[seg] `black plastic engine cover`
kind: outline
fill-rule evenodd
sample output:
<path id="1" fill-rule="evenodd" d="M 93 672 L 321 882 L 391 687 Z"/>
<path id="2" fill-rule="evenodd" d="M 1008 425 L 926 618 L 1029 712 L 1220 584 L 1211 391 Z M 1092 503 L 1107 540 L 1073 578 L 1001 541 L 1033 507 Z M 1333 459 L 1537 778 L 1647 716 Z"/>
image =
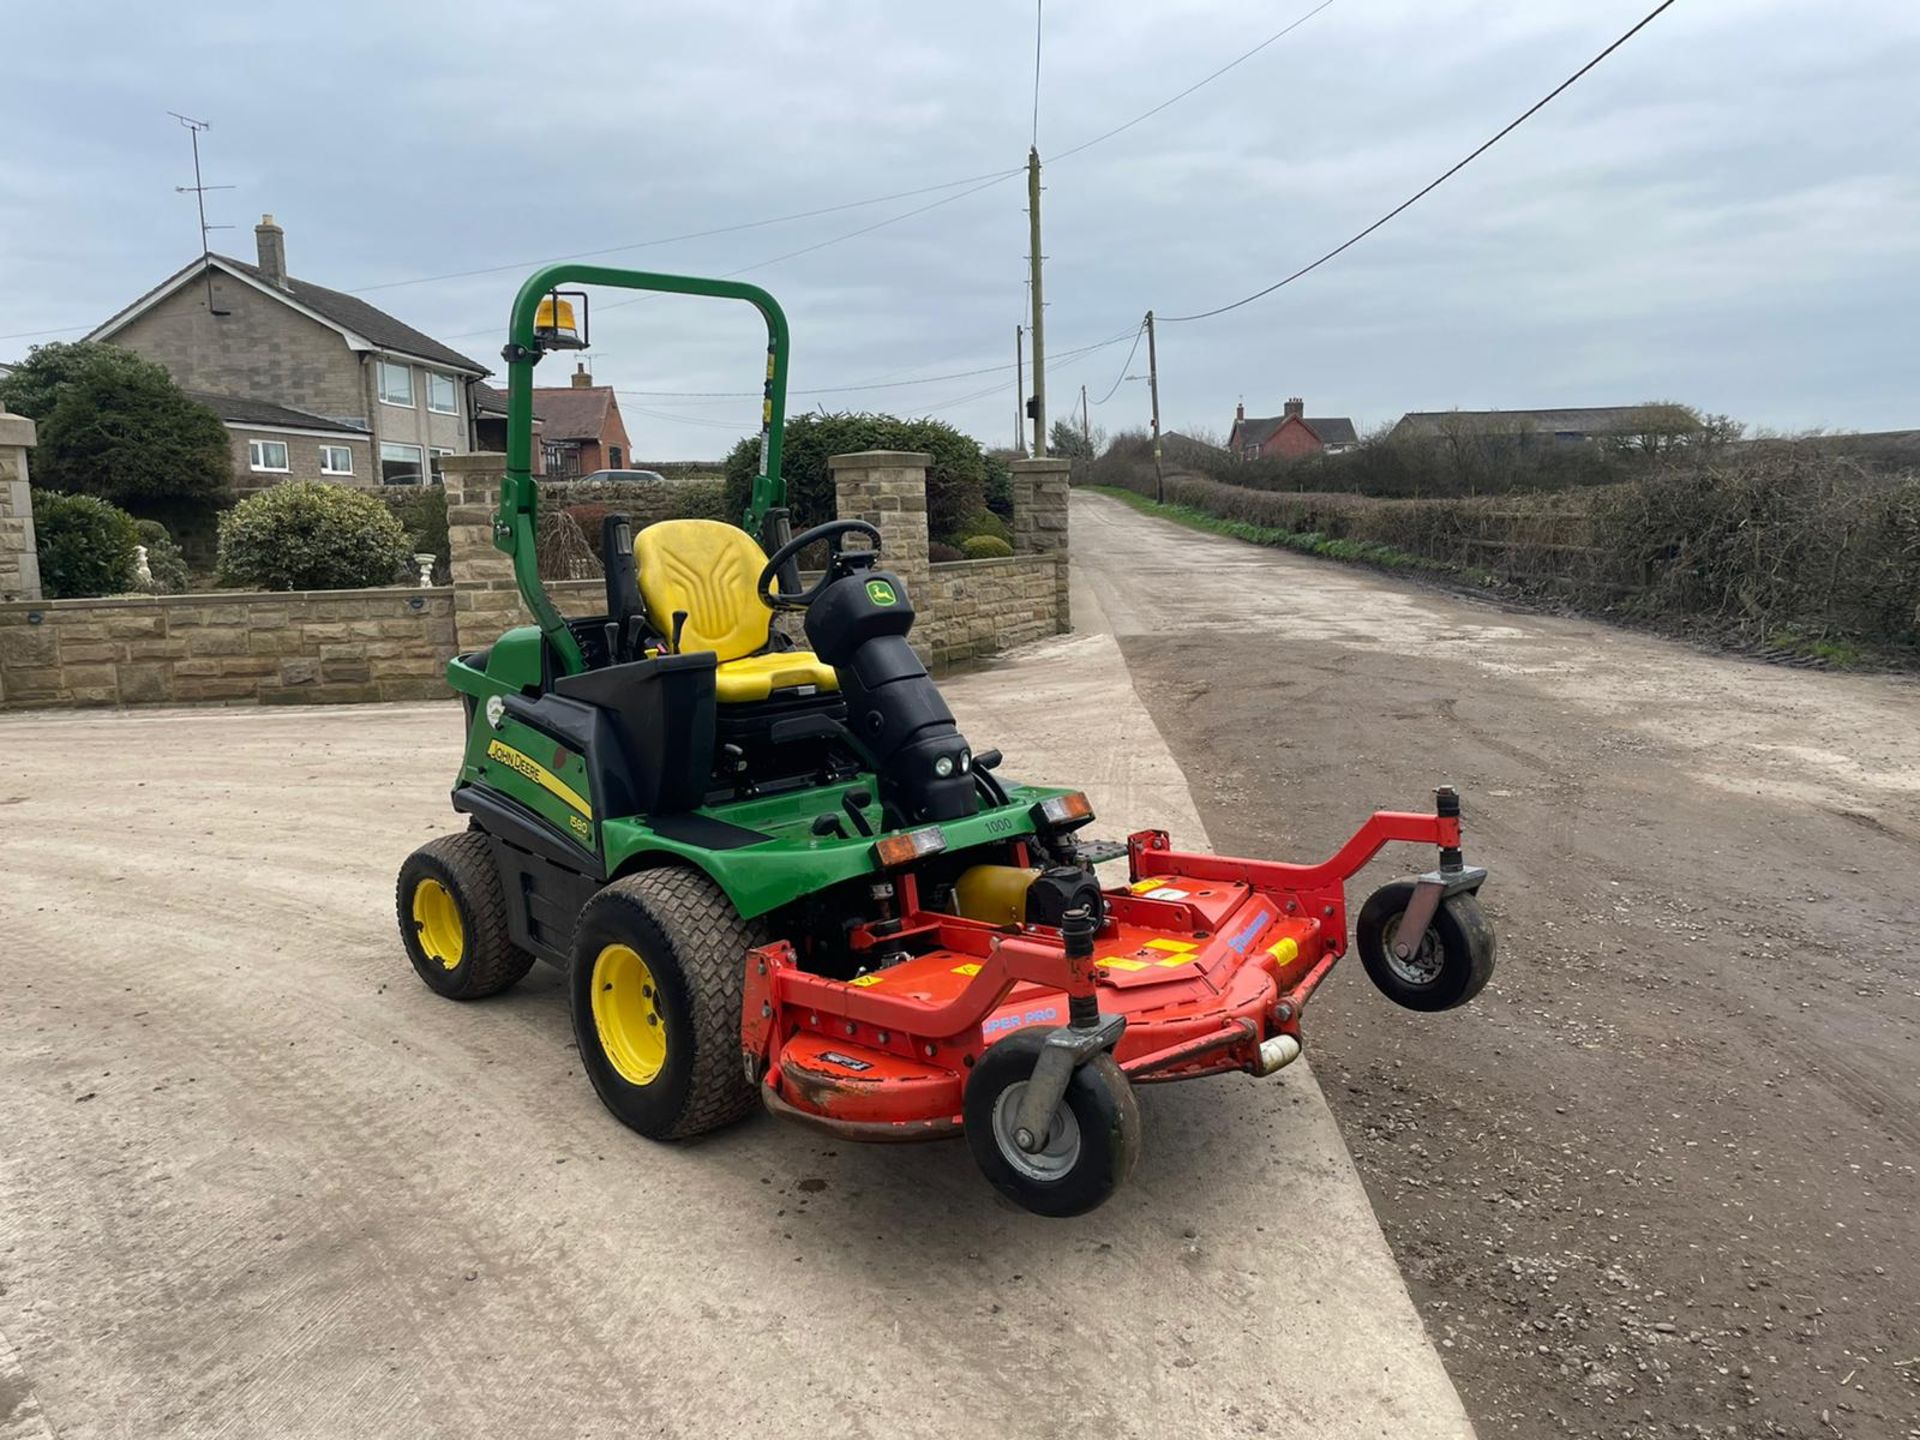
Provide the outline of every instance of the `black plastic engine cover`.
<path id="1" fill-rule="evenodd" d="M 930 675 L 907 641 L 915 615 L 902 581 L 890 572 L 856 569 L 828 585 L 806 610 L 805 629 L 813 653 L 834 667 L 847 705 L 847 726 L 874 756 L 883 803 L 908 823 L 955 819 L 977 812 L 976 785 L 961 760 L 970 750 Z M 942 777 L 936 768 L 943 759 L 951 763 L 951 773 Z"/>

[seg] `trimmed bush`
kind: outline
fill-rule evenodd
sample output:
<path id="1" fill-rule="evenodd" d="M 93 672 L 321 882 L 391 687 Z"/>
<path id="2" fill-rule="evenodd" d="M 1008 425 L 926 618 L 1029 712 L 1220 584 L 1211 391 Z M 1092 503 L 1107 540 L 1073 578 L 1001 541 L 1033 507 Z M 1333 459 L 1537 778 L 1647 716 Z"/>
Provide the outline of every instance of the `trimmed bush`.
<path id="1" fill-rule="evenodd" d="M 50 599 L 91 597 L 125 592 L 132 587 L 138 532 L 133 517 L 111 503 L 94 496 L 35 490 L 31 500 L 43 592 Z"/>
<path id="2" fill-rule="evenodd" d="M 962 541 L 961 550 L 967 559 L 1009 558 L 1015 553 L 1010 543 L 992 535 L 977 535 Z"/>
<path id="3" fill-rule="evenodd" d="M 406 529 L 381 499 L 363 490 L 317 482 L 287 482 L 244 499 L 220 519 L 217 567 L 222 584 L 266 590 L 319 590 L 392 585 L 402 573 L 411 553 Z"/>
<path id="4" fill-rule="evenodd" d="M 790 418 L 785 431 L 783 468 L 794 532 L 837 518 L 835 488 L 828 462 L 833 455 L 873 450 L 924 452 L 932 456 L 927 485 L 928 534 L 945 540 L 965 516 L 987 509 L 988 466 L 979 443 L 946 423 L 929 419 L 910 420 L 879 414 L 805 414 Z M 759 436 L 743 437 L 725 461 L 729 521 L 737 523 L 747 507 L 759 460 Z"/>
<path id="5" fill-rule="evenodd" d="M 138 543 L 146 547 L 148 573 L 151 577 L 151 593 L 176 594 L 186 592 L 190 583 L 190 571 L 180 546 L 175 543 L 165 526 L 155 520 L 141 519 L 136 521 Z"/>
<path id="6" fill-rule="evenodd" d="M 980 536 L 984 536 L 1011 543 L 1012 531 L 1008 522 L 989 510 L 982 509 L 962 518 L 951 533 L 942 537 L 950 542 L 964 546 L 967 540 Z"/>

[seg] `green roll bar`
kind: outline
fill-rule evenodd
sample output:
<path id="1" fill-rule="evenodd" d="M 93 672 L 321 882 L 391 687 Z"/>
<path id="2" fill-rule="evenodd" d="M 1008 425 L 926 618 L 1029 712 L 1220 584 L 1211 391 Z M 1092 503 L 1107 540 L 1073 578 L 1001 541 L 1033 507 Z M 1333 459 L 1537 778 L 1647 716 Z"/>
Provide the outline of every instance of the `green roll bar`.
<path id="1" fill-rule="evenodd" d="M 539 303 L 561 284 L 584 284 L 655 292 L 743 300 L 758 308 L 768 328 L 759 467 L 742 525 L 758 539 L 767 512 L 785 502 L 785 488 L 780 471 L 790 339 L 786 316 L 771 294 L 756 286 L 734 281 L 634 271 L 562 262 L 536 271 L 519 289 L 511 313 L 509 342 L 502 353 L 508 367 L 508 442 L 506 474 L 494 523 L 494 544 L 512 559 L 515 579 L 522 598 L 566 673 L 579 673 L 586 667 L 580 646 L 540 581 L 535 544 L 537 486 L 532 473 L 533 368 L 547 351 L 536 342 L 534 327 Z"/>

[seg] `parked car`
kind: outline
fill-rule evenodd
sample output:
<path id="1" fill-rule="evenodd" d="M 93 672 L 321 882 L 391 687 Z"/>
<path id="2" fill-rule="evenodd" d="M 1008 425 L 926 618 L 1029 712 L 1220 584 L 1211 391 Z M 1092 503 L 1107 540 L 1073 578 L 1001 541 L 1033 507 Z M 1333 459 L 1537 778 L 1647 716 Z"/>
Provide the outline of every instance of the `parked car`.
<path id="1" fill-rule="evenodd" d="M 658 472 L 641 469 L 602 469 L 577 478 L 582 481 L 649 482 L 664 483 L 665 477 Z"/>

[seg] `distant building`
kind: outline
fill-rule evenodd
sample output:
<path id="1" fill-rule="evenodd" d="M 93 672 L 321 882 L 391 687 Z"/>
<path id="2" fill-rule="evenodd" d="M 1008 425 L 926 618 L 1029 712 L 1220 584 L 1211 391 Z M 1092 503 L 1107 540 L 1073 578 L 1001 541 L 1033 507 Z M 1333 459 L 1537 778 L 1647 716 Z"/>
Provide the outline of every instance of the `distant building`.
<path id="1" fill-rule="evenodd" d="M 488 373 L 486 368 L 361 299 L 291 277 L 286 270 L 284 230 L 268 215 L 256 228 L 257 264 L 218 255 L 195 259 L 93 331 L 87 339 L 111 342 L 161 363 L 181 386 L 221 417 L 232 438 L 237 486 L 259 487 L 290 479 L 325 480 L 354 485 L 417 484 L 434 477 L 439 457 L 473 449 L 471 386 Z"/>
<path id="2" fill-rule="evenodd" d="M 1434 439 L 1462 435 L 1524 437 L 1531 440 L 1575 443 L 1633 435 L 1644 429 L 1647 406 L 1641 405 L 1534 410 L 1513 410 L 1410 412 L 1402 416 L 1389 434 L 1390 439 Z"/>
<path id="3" fill-rule="evenodd" d="M 1245 414 L 1244 404 L 1238 406 L 1227 448 L 1240 459 L 1272 458 L 1290 459 L 1318 453 L 1338 453 L 1355 448 L 1360 443 L 1353 423 L 1348 417 L 1305 417 L 1303 400 L 1297 397 L 1286 400 L 1282 416 L 1252 419 Z"/>
<path id="4" fill-rule="evenodd" d="M 541 446 L 544 459 L 544 473 L 555 478 L 583 475 L 602 470 L 628 468 L 631 460 L 631 446 L 612 387 L 596 386 L 584 363 L 579 363 L 568 387 L 536 387 L 533 392 L 533 408 L 542 428 Z"/>

